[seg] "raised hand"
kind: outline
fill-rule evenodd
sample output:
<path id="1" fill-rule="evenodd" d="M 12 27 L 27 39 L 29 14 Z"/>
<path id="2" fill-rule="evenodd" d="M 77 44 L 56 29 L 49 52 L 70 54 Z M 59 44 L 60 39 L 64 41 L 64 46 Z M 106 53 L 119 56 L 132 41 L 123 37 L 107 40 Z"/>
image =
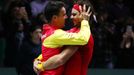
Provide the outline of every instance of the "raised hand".
<path id="1" fill-rule="evenodd" d="M 83 20 L 89 20 L 92 13 L 90 9 L 91 7 L 89 5 L 87 12 L 86 9 L 86 5 L 84 4 L 82 8 L 82 6 L 78 7 L 80 8 L 80 18 Z"/>
<path id="2" fill-rule="evenodd" d="M 20 13 L 22 17 L 22 19 L 27 20 L 28 20 L 28 15 L 26 10 L 25 7 L 21 7 L 20 9 Z"/>

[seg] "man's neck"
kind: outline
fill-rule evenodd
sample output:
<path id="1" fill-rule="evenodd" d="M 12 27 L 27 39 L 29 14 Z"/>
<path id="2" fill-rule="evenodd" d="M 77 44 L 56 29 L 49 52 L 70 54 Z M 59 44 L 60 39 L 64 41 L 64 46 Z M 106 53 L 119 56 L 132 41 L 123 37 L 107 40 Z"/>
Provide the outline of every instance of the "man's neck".
<path id="1" fill-rule="evenodd" d="M 56 29 L 59 29 L 58 25 L 56 24 L 58 23 L 52 22 L 48 24 L 50 25 L 50 26 Z"/>

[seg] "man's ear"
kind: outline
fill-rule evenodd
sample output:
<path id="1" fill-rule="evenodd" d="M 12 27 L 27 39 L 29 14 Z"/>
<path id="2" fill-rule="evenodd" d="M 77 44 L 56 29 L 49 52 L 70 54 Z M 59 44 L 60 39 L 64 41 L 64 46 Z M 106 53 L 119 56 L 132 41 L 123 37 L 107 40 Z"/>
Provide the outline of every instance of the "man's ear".
<path id="1" fill-rule="evenodd" d="M 57 16 L 55 14 L 52 18 L 53 21 L 54 19 L 54 22 L 57 18 Z"/>

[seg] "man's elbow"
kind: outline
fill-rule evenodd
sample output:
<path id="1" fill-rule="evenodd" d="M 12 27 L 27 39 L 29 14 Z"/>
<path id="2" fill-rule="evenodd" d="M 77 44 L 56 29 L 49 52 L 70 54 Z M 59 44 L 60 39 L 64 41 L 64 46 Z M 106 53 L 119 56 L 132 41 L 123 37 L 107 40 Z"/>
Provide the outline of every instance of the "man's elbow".
<path id="1" fill-rule="evenodd" d="M 81 39 L 82 43 L 80 44 L 85 45 L 88 43 L 88 42 L 90 38 L 90 34 L 89 32 L 88 37 L 86 34 L 81 37 Z M 86 36 L 85 37 L 85 35 L 86 35 Z"/>
<path id="2" fill-rule="evenodd" d="M 64 59 L 58 59 L 56 63 L 56 64 L 60 66 L 64 64 L 65 63 Z"/>

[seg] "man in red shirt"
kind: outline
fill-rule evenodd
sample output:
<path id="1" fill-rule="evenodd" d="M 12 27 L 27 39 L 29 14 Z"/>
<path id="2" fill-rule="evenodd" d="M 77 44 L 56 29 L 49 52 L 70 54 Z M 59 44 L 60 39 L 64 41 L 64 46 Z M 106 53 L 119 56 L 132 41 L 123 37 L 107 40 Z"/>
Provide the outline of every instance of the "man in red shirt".
<path id="1" fill-rule="evenodd" d="M 80 46 L 79 48 L 75 53 L 69 60 L 65 65 L 66 66 L 65 68 L 64 75 L 87 75 L 88 65 L 90 62 L 92 57 L 94 42 L 92 35 L 91 33 L 88 43 L 89 44 L 83 45 L 85 46 Z M 71 32 L 77 32 L 75 33 L 79 32 L 80 28 L 80 21 L 78 17 L 75 17 L 80 15 L 80 7 L 79 9 L 80 5 L 78 4 L 74 4 L 74 5 L 71 12 L 71 18 L 73 22 L 75 27 L 74 27 L 70 30 L 68 31 Z"/>

